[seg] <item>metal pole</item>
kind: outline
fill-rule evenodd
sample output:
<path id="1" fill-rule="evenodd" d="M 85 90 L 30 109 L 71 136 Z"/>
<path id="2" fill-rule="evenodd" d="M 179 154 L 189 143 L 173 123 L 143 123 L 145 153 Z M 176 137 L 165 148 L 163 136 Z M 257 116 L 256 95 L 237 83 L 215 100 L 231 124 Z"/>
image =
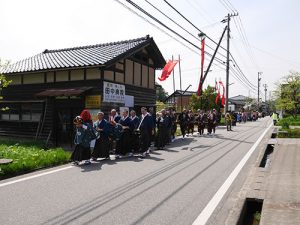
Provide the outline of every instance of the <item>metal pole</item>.
<path id="1" fill-rule="evenodd" d="M 267 102 L 267 84 L 262 85 L 264 86 L 265 96 L 265 102 Z"/>
<path id="2" fill-rule="evenodd" d="M 181 67 L 180 60 L 181 62 L 180 55 L 178 55 L 178 58 L 179 62 L 178 60 L 179 70 L 180 84 L 180 90 L 182 93 L 182 87 L 181 72 Z M 180 111 L 182 111 L 182 105 L 183 107 L 182 98 L 182 94 L 181 97 L 181 101 L 180 99 L 181 103 L 180 107 L 181 107 Z"/>
<path id="3" fill-rule="evenodd" d="M 265 96 L 265 110 L 267 111 L 268 110 L 267 97 L 267 84 L 262 85 L 264 86 Z"/>
<path id="4" fill-rule="evenodd" d="M 173 86 L 174 100 L 174 106 L 175 104 L 176 99 L 175 94 L 175 79 L 174 70 L 172 71 L 173 77 Z M 172 56 L 172 62 L 174 59 L 173 54 Z"/>
<path id="5" fill-rule="evenodd" d="M 261 80 L 260 76 L 262 73 L 263 72 L 258 72 L 258 96 L 257 103 L 258 111 L 259 111 L 260 97 L 259 98 L 260 94 L 260 80 Z"/>

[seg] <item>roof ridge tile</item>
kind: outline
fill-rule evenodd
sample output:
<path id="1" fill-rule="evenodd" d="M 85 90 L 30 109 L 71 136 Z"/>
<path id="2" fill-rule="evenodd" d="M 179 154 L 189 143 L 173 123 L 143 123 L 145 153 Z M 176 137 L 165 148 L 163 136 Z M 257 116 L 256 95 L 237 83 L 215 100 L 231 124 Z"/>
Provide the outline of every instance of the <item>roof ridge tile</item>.
<path id="1" fill-rule="evenodd" d="M 57 49 L 51 49 L 53 50 L 45 49 L 43 52 L 43 54 L 50 53 L 65 51 L 77 50 L 82 49 L 94 48 L 99 47 L 110 46 L 120 44 L 122 44 L 136 42 L 149 39 L 150 37 L 151 36 L 147 35 L 144 37 L 138 38 L 125 40 L 121 41 L 111 42 L 104 43 L 91 45 L 81 46 L 67 48 Z"/>

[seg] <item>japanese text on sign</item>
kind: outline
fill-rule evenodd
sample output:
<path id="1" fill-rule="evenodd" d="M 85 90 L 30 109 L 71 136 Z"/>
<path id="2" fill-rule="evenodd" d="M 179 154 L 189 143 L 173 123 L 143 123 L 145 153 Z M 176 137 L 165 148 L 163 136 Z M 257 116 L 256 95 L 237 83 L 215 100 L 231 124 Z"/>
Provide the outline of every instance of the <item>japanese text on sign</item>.
<path id="1" fill-rule="evenodd" d="M 120 103 L 124 103 L 125 101 L 125 85 L 118 84 L 107 82 L 103 82 L 103 102 L 109 102 Z"/>

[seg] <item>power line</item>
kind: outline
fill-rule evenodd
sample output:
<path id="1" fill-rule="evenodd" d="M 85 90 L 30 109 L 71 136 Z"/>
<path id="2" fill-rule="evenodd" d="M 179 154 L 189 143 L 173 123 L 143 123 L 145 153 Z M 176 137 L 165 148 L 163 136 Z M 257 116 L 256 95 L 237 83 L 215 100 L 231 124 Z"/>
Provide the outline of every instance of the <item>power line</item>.
<path id="1" fill-rule="evenodd" d="M 171 4 L 166 0 L 163 1 L 176 12 L 185 20 L 197 30 L 202 33 L 205 33 L 202 31 L 196 26 L 188 19 L 181 13 Z M 206 38 L 207 38 L 215 44 L 218 45 L 218 43 L 211 38 L 207 35 L 206 34 Z M 227 51 L 224 47 L 220 46 L 220 47 L 226 51 Z"/>
<path id="2" fill-rule="evenodd" d="M 190 32 L 182 26 L 167 15 L 154 5 L 147 0 L 145 0 L 148 4 L 159 12 L 175 24 L 190 35 L 191 36 L 196 39 L 196 40 L 201 41 L 198 37 Z M 205 45 L 210 49 L 214 51 L 214 48 L 213 48 L 207 44 Z M 226 56 L 219 52 L 218 53 L 218 54 L 224 57 L 226 57 Z"/>
<path id="3" fill-rule="evenodd" d="M 166 3 L 175 11 L 184 19 L 189 23 L 196 29 L 200 32 L 204 33 L 189 20 L 182 14 L 172 5 L 166 0 L 163 1 Z M 217 44 L 215 41 L 208 36 L 206 34 L 206 37 L 214 43 Z M 244 76 L 245 76 L 243 72 L 242 71 L 239 66 L 238 67 L 239 69 Z M 225 47 L 219 46 L 226 51 L 228 50 L 224 48 Z M 234 63 L 237 65 L 238 65 L 236 62 Z M 231 52 L 230 55 L 232 56 Z"/>
<path id="4" fill-rule="evenodd" d="M 250 82 L 241 69 L 238 64 L 237 64 L 235 59 L 231 53 L 230 54 L 232 61 L 233 59 L 234 64 L 238 69 L 240 73 L 246 80 L 251 86 L 255 87 L 255 85 Z"/>
<path id="5" fill-rule="evenodd" d="M 167 32 L 162 29 L 161 28 L 150 21 L 146 19 L 146 18 L 139 14 L 135 11 L 123 3 L 119 0 L 113 0 L 123 6 L 124 8 L 128 9 L 128 10 L 136 15 L 145 21 L 159 30 L 174 40 L 190 50 L 191 51 L 198 55 L 199 55 L 201 54 L 190 47 L 185 44 L 181 41 L 176 38 Z"/>
<path id="6" fill-rule="evenodd" d="M 125 7 L 132 12 L 137 15 L 144 20 L 154 26 L 158 29 L 172 38 L 178 42 L 191 50 L 195 53 L 199 55 L 200 55 L 199 52 L 197 52 L 193 50 L 189 47 L 184 44 L 173 36 L 168 33 L 152 23 L 144 17 L 139 14 L 133 10 L 129 7 L 122 3 L 118 0 L 114 0 L 116 1 L 120 4 Z M 129 4 L 133 3 L 134 8 L 135 7 L 148 16 L 169 30 L 177 35 L 181 38 L 182 38 L 182 35 L 179 34 L 170 28 L 154 17 L 150 14 L 134 3 L 130 1 L 128 0 Z M 224 64 L 224 61 L 218 58 L 216 58 L 216 61 L 220 63 L 222 66 L 226 66 Z M 200 48 L 192 43 L 188 40 L 184 38 L 183 40 L 187 41 L 195 47 L 200 50 Z M 221 67 L 215 63 L 212 64 L 224 70 L 225 69 Z M 208 56 L 212 56 L 210 53 L 206 52 L 206 53 Z M 240 78 L 240 80 L 242 79 L 244 78 Z M 236 61 L 235 64 L 237 65 Z M 241 71 L 240 67 L 239 70 Z M 235 72 L 236 74 L 238 73 L 236 72 Z"/>
<path id="7" fill-rule="evenodd" d="M 130 0 L 126 0 L 127 2 L 143 13 L 167 29 L 178 36 L 182 39 L 189 43 L 191 45 L 199 50 L 201 50 L 201 48 L 190 41 L 177 32 L 172 29 L 156 18 L 149 13 L 141 7 Z M 211 56 L 213 55 L 206 51 L 205 50 L 205 54 L 209 55 L 207 56 Z M 120 2 L 118 0 L 116 1 Z"/>

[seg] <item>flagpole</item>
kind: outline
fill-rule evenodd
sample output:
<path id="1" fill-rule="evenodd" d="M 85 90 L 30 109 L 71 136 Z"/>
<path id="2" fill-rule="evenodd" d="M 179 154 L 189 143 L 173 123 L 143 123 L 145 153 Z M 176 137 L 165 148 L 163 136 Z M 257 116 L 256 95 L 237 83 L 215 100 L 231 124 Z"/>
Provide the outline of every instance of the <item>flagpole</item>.
<path id="1" fill-rule="evenodd" d="M 173 86 L 174 100 L 174 106 L 175 104 L 176 99 L 175 94 L 175 79 L 174 70 L 172 71 L 173 75 Z M 172 63 L 174 60 L 174 58 L 172 54 Z"/>
<path id="2" fill-rule="evenodd" d="M 180 53 L 178 56 L 179 70 L 180 84 L 180 91 L 182 92 L 182 87 L 181 72 L 181 66 L 180 61 L 181 61 L 180 57 Z M 181 94 L 180 98 L 181 96 L 181 101 L 180 99 L 181 103 L 180 107 L 181 107 L 180 111 L 182 111 L 182 105 L 183 107 L 182 103 L 183 105 L 182 100 L 182 94 Z"/>

